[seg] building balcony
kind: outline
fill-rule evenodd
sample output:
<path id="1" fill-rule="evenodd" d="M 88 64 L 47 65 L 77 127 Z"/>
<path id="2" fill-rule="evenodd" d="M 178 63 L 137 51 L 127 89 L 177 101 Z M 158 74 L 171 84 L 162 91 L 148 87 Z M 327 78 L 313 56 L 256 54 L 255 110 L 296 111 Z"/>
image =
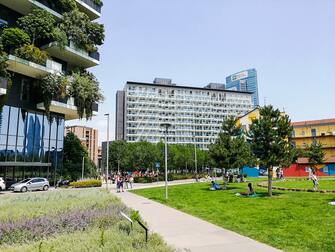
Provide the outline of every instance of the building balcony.
<path id="1" fill-rule="evenodd" d="M 52 100 L 49 108 L 50 112 L 59 113 L 57 114 L 62 114 L 65 116 L 65 120 L 69 120 L 80 119 L 77 112 L 77 106 L 76 106 L 73 98 L 68 98 L 70 99 L 62 100 Z M 96 116 L 98 113 L 98 104 L 93 104 L 93 116 Z M 43 102 L 37 104 L 37 109 L 41 110 L 45 110 L 44 104 Z"/>
<path id="2" fill-rule="evenodd" d="M 30 13 L 33 9 L 39 8 L 47 11 L 53 15 L 56 19 L 61 19 L 62 15 L 57 12 L 57 10 L 51 8 L 53 7 L 49 5 L 47 1 L 43 0 L 0 0 L 0 4 L 1 4 L 9 8 L 14 10 L 19 13 L 26 15 Z"/>
<path id="3" fill-rule="evenodd" d="M 0 96 L 5 95 L 7 94 L 7 90 L 8 80 L 4 78 L 1 78 L 0 76 Z"/>
<path id="4" fill-rule="evenodd" d="M 8 63 L 8 70 L 17 73 L 37 79 L 38 79 L 50 73 L 52 74 L 61 73 L 62 71 L 62 66 L 61 64 L 51 60 L 47 60 L 46 64 L 45 66 L 37 64 L 33 62 L 17 57 L 13 55 L 9 55 L 7 63 Z"/>
<path id="5" fill-rule="evenodd" d="M 76 0 L 77 5 L 79 10 L 84 13 L 88 15 L 91 20 L 93 20 L 101 17 L 101 10 L 102 6 L 98 5 L 91 0 Z"/>
<path id="6" fill-rule="evenodd" d="M 58 46 L 57 42 L 52 42 L 42 47 L 42 51 L 43 50 L 47 51 L 50 55 L 56 58 L 58 58 L 64 61 L 68 62 L 69 65 L 77 67 L 88 68 L 93 67 L 99 65 L 100 61 L 100 56 L 98 52 L 96 52 L 90 53 L 86 51 L 75 46 L 73 42 L 70 42 L 66 47 L 62 48 Z"/>

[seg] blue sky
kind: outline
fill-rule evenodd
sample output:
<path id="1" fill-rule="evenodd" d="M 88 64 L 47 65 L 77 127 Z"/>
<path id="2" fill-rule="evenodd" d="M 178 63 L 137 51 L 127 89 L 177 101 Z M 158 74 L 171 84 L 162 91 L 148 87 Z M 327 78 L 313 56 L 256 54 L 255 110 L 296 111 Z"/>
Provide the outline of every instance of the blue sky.
<path id="1" fill-rule="evenodd" d="M 104 0 L 102 17 L 99 21 L 105 25 L 106 33 L 105 44 L 100 48 L 101 64 L 91 69 L 100 81 L 106 100 L 100 107 L 99 115 L 89 122 L 70 121 L 67 125 L 86 125 L 98 128 L 100 140 L 106 139 L 106 120 L 103 115 L 109 112 L 111 116 L 110 137 L 114 140 L 115 110 L 115 91 L 122 89 L 127 80 L 150 82 L 156 77 L 172 78 L 174 83 L 195 86 L 203 86 L 211 82 L 225 82 L 225 77 L 233 73 L 249 68 L 256 68 L 258 72 L 258 81 L 261 106 L 266 96 L 266 102 L 286 111 L 293 121 L 309 120 L 335 117 L 335 0 L 329 0 L 213 0 Z"/>

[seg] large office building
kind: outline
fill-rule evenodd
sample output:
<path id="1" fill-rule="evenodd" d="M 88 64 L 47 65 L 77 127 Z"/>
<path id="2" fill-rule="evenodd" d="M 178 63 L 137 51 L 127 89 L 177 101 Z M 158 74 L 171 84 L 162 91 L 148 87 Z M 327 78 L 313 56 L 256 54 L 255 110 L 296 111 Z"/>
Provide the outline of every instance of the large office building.
<path id="1" fill-rule="evenodd" d="M 101 5 L 97 5 L 95 0 L 75 0 L 76 5 L 67 7 L 73 10 L 65 10 L 60 1 L 30 0 L 0 0 L 0 37 L 6 30 L 18 40 L 22 35 L 23 43 L 34 43 L 34 45 L 26 44 L 22 47 L 16 48 L 15 41 L 6 40 L 7 46 L 0 47 L 1 60 L 5 58 L 5 62 L 1 62 L 0 68 L 0 100 L 1 104 L 0 115 L 0 176 L 8 180 L 19 180 L 27 177 L 42 176 L 52 180 L 57 179 L 62 169 L 63 159 L 64 125 L 66 120 L 79 119 L 75 98 L 63 98 L 53 96 L 50 102 L 49 111 L 46 112 L 45 104 L 45 95 L 40 85 L 40 80 L 49 75 L 58 76 L 66 76 L 76 69 L 86 69 L 99 64 L 99 53 L 79 48 L 68 38 L 68 44 L 60 47 L 51 35 L 47 38 L 32 40 L 33 36 L 28 31 L 24 32 L 17 21 L 22 17 L 30 14 L 37 9 L 51 17 L 55 20 L 54 29 L 63 20 L 65 11 L 78 10 L 88 16 L 89 22 L 101 16 Z M 32 54 L 40 51 L 43 56 L 46 51 L 46 59 L 37 59 L 38 55 Z M 39 48 L 30 51 L 26 48 Z M 92 109 L 97 112 L 97 105 Z"/>
<path id="2" fill-rule="evenodd" d="M 195 144 L 200 148 L 207 149 L 210 144 L 214 142 L 221 128 L 221 125 L 225 117 L 245 114 L 253 108 L 251 93 L 240 91 L 232 91 L 221 89 L 216 89 L 209 86 L 203 88 L 175 85 L 168 79 L 155 79 L 154 83 L 127 82 L 123 91 L 117 91 L 116 116 L 116 139 L 130 142 L 145 141 L 156 143 L 162 140 L 164 136 L 164 130 L 161 126 L 162 122 L 172 124 L 168 131 L 168 139 L 169 143 L 188 144 Z"/>
<path id="3" fill-rule="evenodd" d="M 254 107 L 257 107 L 259 104 L 258 84 L 257 77 L 257 73 L 256 69 L 250 69 L 242 71 L 226 77 L 226 86 L 225 86 L 227 90 L 246 91 L 251 92 L 252 94 L 252 99 Z"/>
<path id="4" fill-rule="evenodd" d="M 99 153 L 98 146 L 98 130 L 93 128 L 82 126 L 69 126 L 67 127 L 66 128 L 66 134 L 70 132 L 71 132 L 77 136 L 80 140 L 83 146 L 87 149 L 89 158 L 93 161 L 96 166 L 98 166 L 98 151 Z"/>

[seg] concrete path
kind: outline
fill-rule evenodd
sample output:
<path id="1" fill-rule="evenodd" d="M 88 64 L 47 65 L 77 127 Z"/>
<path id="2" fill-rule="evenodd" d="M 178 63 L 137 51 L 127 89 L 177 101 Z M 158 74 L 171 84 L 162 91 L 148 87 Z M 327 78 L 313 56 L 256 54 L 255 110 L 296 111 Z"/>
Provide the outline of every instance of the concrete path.
<path id="1" fill-rule="evenodd" d="M 222 228 L 197 218 L 161 204 L 136 195 L 129 192 L 117 193 L 113 189 L 113 194 L 117 196 L 129 207 L 139 211 L 144 220 L 148 223 L 150 231 L 160 234 L 167 243 L 181 251 L 202 252 L 213 251 L 236 252 L 242 251 L 253 252 L 271 252 L 280 251 L 269 246 L 240 235 L 231 231 Z"/>

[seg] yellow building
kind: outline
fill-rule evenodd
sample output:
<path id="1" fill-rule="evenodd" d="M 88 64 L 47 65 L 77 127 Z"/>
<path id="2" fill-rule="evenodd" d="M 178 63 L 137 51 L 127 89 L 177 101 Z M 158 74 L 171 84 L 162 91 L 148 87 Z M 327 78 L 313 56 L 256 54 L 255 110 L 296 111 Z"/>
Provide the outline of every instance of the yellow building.
<path id="1" fill-rule="evenodd" d="M 237 124 L 239 127 L 240 125 L 242 129 L 247 132 L 248 131 L 251 124 L 253 120 L 258 119 L 259 119 L 260 115 L 259 107 L 256 107 L 256 108 L 252 110 L 246 114 L 242 116 L 238 117 Z"/>
<path id="2" fill-rule="evenodd" d="M 335 118 L 333 119 L 315 120 L 311 121 L 293 122 L 292 124 L 294 131 L 293 139 L 297 147 L 304 148 L 309 145 L 315 141 L 322 144 L 322 148 L 325 154 L 325 160 L 335 156 Z"/>

